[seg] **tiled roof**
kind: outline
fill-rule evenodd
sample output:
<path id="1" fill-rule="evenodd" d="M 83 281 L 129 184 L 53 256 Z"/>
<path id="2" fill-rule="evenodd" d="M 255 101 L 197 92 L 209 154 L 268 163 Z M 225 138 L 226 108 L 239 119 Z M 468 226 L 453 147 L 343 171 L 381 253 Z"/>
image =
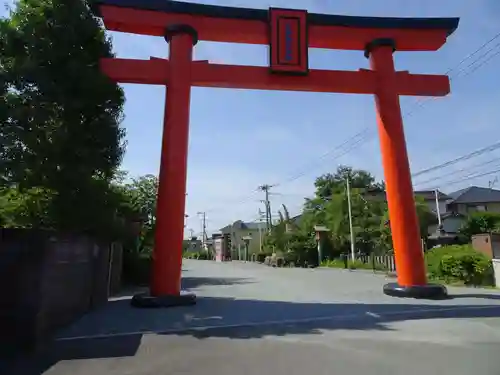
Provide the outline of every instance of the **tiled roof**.
<path id="1" fill-rule="evenodd" d="M 236 220 L 231 226 L 231 224 L 226 226 L 226 227 L 219 229 L 223 233 L 229 233 L 233 230 L 246 230 L 244 229 L 253 230 L 258 230 L 259 228 L 263 230 L 266 229 L 266 223 L 264 222 L 244 222 L 240 220 Z"/>
<path id="2" fill-rule="evenodd" d="M 500 190 L 498 190 L 482 187 L 473 186 L 448 194 L 448 196 L 453 200 L 449 203 L 489 203 L 500 202 Z"/>
<path id="3" fill-rule="evenodd" d="M 416 196 L 420 196 L 426 200 L 435 200 L 435 194 L 434 190 L 415 190 L 414 193 Z M 378 196 L 386 198 L 385 197 L 385 192 L 383 191 L 369 191 L 364 194 L 370 196 Z M 448 195 L 438 190 L 438 199 L 443 201 L 451 199 Z"/>
<path id="4" fill-rule="evenodd" d="M 435 194 L 434 190 L 418 190 L 414 191 L 415 196 L 419 196 L 427 200 L 434 200 L 435 198 Z M 445 194 L 438 190 L 438 200 L 448 200 L 451 198 L 446 194 Z"/>

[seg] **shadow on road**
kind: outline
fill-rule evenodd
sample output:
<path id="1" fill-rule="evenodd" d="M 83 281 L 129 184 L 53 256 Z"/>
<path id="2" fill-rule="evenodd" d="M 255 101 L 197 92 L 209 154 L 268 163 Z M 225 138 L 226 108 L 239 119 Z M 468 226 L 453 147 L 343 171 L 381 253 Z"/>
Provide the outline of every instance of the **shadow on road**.
<path id="1" fill-rule="evenodd" d="M 195 289 L 204 286 L 216 286 L 249 284 L 256 282 L 252 279 L 248 278 L 227 278 L 222 277 L 218 278 L 208 277 L 183 277 L 181 281 L 182 285 L 182 289 L 186 290 Z M 143 293 L 148 291 L 148 285 L 142 286 L 129 286 L 125 287 L 119 292 L 113 295 L 113 298 L 117 299 L 125 297 L 128 297 L 137 293 Z"/>
<path id="2" fill-rule="evenodd" d="M 14 365 L 9 372 L 0 370 L 1 374 L 31 375 L 42 374 L 55 363 L 64 360 L 134 356 L 140 345 L 143 334 L 151 333 L 174 336 L 190 336 L 200 339 L 217 338 L 240 339 L 253 339 L 268 336 L 280 336 L 304 334 L 320 334 L 328 330 L 363 330 L 390 331 L 395 329 L 387 324 L 402 321 L 432 319 L 500 317 L 500 304 L 491 305 L 412 303 L 366 303 L 307 303 L 207 297 L 201 297 L 195 306 L 166 309 L 140 309 L 132 308 L 126 299 L 112 301 L 103 309 L 90 314 L 74 325 L 62 336 L 62 340 L 56 341 L 39 353 Z M 476 295 L 485 298 L 489 295 Z"/>
<path id="3" fill-rule="evenodd" d="M 475 294 L 464 294 L 450 295 L 450 299 L 463 299 L 472 298 L 485 299 L 496 300 L 500 300 L 500 295 L 498 294 L 484 294 L 479 293 Z"/>
<path id="4" fill-rule="evenodd" d="M 49 346 L 42 349 L 27 358 L 21 358 L 12 363 L 2 363 L 0 358 L 0 374 L 5 375 L 36 375 L 43 374 L 60 361 L 73 360 L 108 358 L 130 357 L 135 355 L 141 343 L 142 334 L 132 334 L 127 336 L 96 338 L 63 342 L 54 342 Z"/>
<path id="5" fill-rule="evenodd" d="M 226 285 L 247 284 L 255 282 L 251 279 L 247 278 L 228 278 L 198 277 L 182 277 L 182 289 L 192 289 L 197 288 L 203 286 L 221 286 Z"/>

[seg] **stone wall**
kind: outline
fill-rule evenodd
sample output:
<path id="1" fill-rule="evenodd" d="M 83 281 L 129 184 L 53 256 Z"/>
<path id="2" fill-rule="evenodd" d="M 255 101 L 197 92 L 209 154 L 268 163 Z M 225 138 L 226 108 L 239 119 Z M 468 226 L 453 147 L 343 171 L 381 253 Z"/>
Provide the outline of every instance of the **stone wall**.
<path id="1" fill-rule="evenodd" d="M 110 246 L 99 244 L 84 236 L 62 235 L 47 231 L 39 231 L 23 229 L 0 229 L 0 333 L 0 353 L 13 353 L 23 349 L 28 350 L 42 344 L 58 329 L 69 324 L 90 310 L 107 303 L 110 275 Z"/>

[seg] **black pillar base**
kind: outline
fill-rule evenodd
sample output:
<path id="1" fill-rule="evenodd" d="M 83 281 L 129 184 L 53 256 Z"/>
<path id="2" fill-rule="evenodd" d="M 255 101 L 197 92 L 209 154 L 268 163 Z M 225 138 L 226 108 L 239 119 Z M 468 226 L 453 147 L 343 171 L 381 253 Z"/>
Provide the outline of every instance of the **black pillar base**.
<path id="1" fill-rule="evenodd" d="M 193 293 L 182 292 L 178 295 L 172 295 L 152 296 L 147 293 L 135 294 L 131 300 L 131 306 L 139 308 L 163 308 L 192 305 L 196 304 L 196 295 Z"/>
<path id="2" fill-rule="evenodd" d="M 445 299 L 448 297 L 447 290 L 443 285 L 436 284 L 432 284 L 412 286 L 401 286 L 396 283 L 389 283 L 383 286 L 383 290 L 384 294 L 394 297 L 416 298 L 419 299 Z"/>

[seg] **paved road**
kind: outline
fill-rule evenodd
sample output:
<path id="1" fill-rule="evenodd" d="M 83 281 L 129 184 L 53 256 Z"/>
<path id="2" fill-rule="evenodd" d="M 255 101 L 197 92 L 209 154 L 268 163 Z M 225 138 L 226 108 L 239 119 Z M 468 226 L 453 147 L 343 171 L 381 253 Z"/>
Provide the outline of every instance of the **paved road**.
<path id="1" fill-rule="evenodd" d="M 124 375 L 183 374 L 252 375 L 357 374 L 500 375 L 500 293 L 485 290 L 449 289 L 455 298 L 444 301 L 424 301 L 389 298 L 381 294 L 381 287 L 386 281 L 383 276 L 369 273 L 327 269 L 306 270 L 300 269 L 274 269 L 262 266 L 237 262 L 221 264 L 204 261 L 186 261 L 184 265 L 184 287 L 195 291 L 199 297 L 197 306 L 156 310 L 133 309 L 129 305 L 129 295 L 114 299 L 103 309 L 88 315 L 60 334 L 58 341 L 39 356 L 12 370 L 12 374 L 21 375 L 45 374 L 50 375 Z"/>

